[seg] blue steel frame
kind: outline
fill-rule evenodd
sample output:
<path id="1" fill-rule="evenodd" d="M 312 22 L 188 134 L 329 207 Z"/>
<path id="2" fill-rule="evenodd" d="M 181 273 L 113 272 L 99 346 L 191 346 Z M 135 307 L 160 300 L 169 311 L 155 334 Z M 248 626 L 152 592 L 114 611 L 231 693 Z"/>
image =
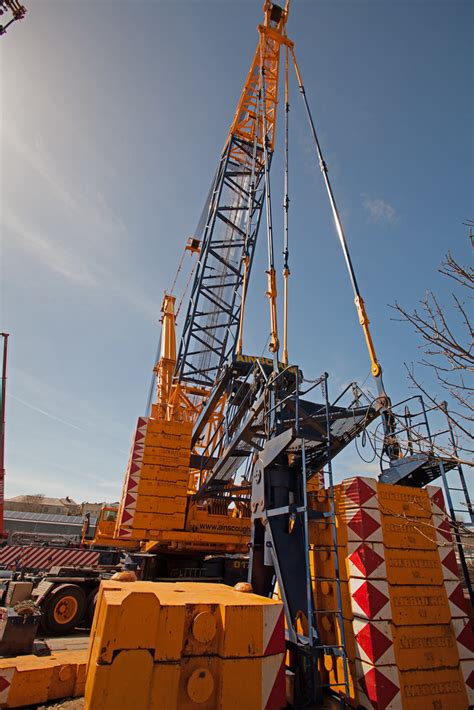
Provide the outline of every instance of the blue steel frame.
<path id="1" fill-rule="evenodd" d="M 248 259 L 247 278 L 250 274 L 265 194 L 262 150 L 231 135 L 222 153 L 217 173 L 211 193 L 206 223 L 203 231 L 201 252 L 194 281 L 181 337 L 175 375 L 180 382 L 203 388 L 212 387 L 218 379 L 225 365 L 235 355 L 243 296 L 244 262 Z M 233 157 L 236 147 L 248 156 L 248 161 L 237 162 Z"/>

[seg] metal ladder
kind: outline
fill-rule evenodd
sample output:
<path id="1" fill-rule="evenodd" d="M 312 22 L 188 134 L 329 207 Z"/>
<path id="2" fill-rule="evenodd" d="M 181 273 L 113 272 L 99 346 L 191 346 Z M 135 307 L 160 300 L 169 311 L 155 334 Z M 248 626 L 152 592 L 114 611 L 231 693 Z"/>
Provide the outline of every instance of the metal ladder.
<path id="1" fill-rule="evenodd" d="M 469 516 L 469 525 L 474 527 L 474 516 L 473 505 L 466 482 L 463 468 L 460 462 L 451 471 L 446 471 L 441 461 L 439 467 L 450 518 L 454 526 L 454 535 L 459 561 L 471 602 L 474 606 L 474 598 L 473 585 L 470 574 L 469 566 L 474 566 L 474 550 L 463 546 L 461 537 L 458 524 L 465 521 L 460 520 L 460 514 Z M 451 420 L 446 402 L 442 402 L 441 407 L 446 417 L 448 429 L 447 428 L 454 456 L 458 459 L 458 451 Z"/>
<path id="2" fill-rule="evenodd" d="M 315 624 L 318 631 L 319 640 L 321 637 L 321 616 L 332 616 L 336 643 L 332 644 L 321 644 L 315 648 L 320 652 L 322 658 L 329 656 L 335 659 L 335 670 L 334 674 L 337 681 L 337 688 L 343 688 L 343 698 L 338 691 L 337 695 L 341 708 L 346 708 L 344 697 L 348 697 L 350 692 L 348 660 L 347 656 L 342 603 L 341 583 L 337 547 L 337 538 L 333 476 L 331 454 L 331 433 L 328 388 L 327 381 L 329 376 L 325 372 L 320 383 L 325 405 L 328 455 L 327 459 L 326 474 L 323 481 L 329 503 L 329 510 L 319 512 L 308 508 L 308 518 L 317 525 L 329 525 L 331 532 L 331 541 L 329 545 L 316 545 L 308 542 L 308 548 L 311 553 L 320 550 L 328 552 L 333 559 L 334 565 L 334 577 L 323 577 L 317 574 L 316 565 L 316 558 L 314 563 L 315 567 L 311 579 L 315 604 Z M 315 590 L 317 582 L 325 582 L 334 584 L 336 595 L 336 608 L 330 610 L 317 608 Z M 338 658 L 342 658 L 343 682 L 339 682 L 337 663 Z M 325 683 L 321 687 L 334 692 L 334 684 Z M 303 455 L 303 469 L 305 469 L 305 459 Z M 310 535 L 307 531 L 307 541 Z M 306 477 L 306 470 L 302 471 Z"/>
<path id="3" fill-rule="evenodd" d="M 435 483 L 441 476 L 449 516 L 453 529 L 458 560 L 472 604 L 474 604 L 473 585 L 469 571 L 470 566 L 474 567 L 474 549 L 463 545 L 460 528 L 463 524 L 474 532 L 474 510 L 463 468 L 459 460 L 457 444 L 451 419 L 446 401 L 427 408 L 422 395 L 416 395 L 394 405 L 394 410 L 405 404 L 404 414 L 394 414 L 399 426 L 396 431 L 396 436 L 407 435 L 407 450 L 405 458 L 409 460 L 414 455 L 425 453 L 431 456 L 429 479 L 417 482 L 419 486 Z M 441 412 L 446 417 L 447 427 L 433 433 L 427 413 L 432 412 Z M 419 411 L 412 413 L 406 404 L 411 401 L 416 401 L 420 407 Z M 407 484 L 418 486 L 415 481 Z"/>

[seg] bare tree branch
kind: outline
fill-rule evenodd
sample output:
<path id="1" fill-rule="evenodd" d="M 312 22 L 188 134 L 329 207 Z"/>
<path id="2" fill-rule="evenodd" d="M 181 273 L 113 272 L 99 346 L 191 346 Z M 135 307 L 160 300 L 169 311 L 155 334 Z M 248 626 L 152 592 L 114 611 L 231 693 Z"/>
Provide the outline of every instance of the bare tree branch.
<path id="1" fill-rule="evenodd" d="M 441 389 L 451 400 L 448 416 L 453 428 L 453 435 L 461 453 L 471 455 L 472 451 L 468 443 L 474 440 L 473 434 L 469 427 L 474 418 L 474 386 L 468 375 L 474 371 L 474 329 L 469 309 L 466 305 L 466 300 L 471 298 L 470 293 L 474 288 L 474 268 L 461 264 L 448 252 L 438 272 L 456 282 L 458 292 L 451 293 L 450 307 L 443 306 L 436 295 L 428 290 L 417 308 L 410 310 L 397 303 L 393 307 L 400 317 L 393 319 L 409 324 L 421 340 L 419 347 L 423 354 L 419 364 L 433 373 Z M 420 392 L 433 407 L 446 414 L 442 402 L 438 401 L 438 397 L 427 388 L 415 374 L 414 370 L 405 365 L 411 385 Z M 473 466 L 472 459 L 464 459 L 463 462 Z"/>
<path id="2" fill-rule="evenodd" d="M 462 285 L 470 289 L 474 289 L 474 269 L 471 267 L 464 267 L 457 262 L 452 256 L 449 251 L 446 256 L 446 260 L 442 264 L 440 269 L 438 269 L 439 273 L 447 276 L 453 279 Z"/>

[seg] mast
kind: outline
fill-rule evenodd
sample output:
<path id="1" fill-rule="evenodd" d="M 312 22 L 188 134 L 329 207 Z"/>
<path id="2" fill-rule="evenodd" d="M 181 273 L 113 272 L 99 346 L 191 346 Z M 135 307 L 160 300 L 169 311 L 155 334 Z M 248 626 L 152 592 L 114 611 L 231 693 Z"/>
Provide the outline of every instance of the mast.
<path id="1" fill-rule="evenodd" d="M 207 208 L 207 216 L 202 235 L 196 235 L 203 242 L 181 337 L 174 378 L 175 387 L 191 395 L 195 406 L 208 396 L 210 390 L 218 380 L 223 368 L 241 346 L 244 303 L 265 196 L 265 156 L 269 168 L 274 147 L 281 45 L 293 46 L 286 34 L 287 10 L 267 0 L 264 4 L 264 22 L 258 26 L 259 40 L 218 165 Z M 265 97 L 262 101 L 261 82 L 262 68 L 265 78 Z"/>

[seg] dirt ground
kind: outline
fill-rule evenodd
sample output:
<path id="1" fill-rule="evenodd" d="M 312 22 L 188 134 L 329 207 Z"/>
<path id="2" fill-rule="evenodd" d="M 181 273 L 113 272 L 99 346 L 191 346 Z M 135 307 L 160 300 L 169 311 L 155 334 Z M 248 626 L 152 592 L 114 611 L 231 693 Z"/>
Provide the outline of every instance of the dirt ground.
<path id="1" fill-rule="evenodd" d="M 67 710 L 84 710 L 84 698 L 76 698 L 58 702 L 54 702 L 46 705 L 36 706 L 37 710 L 52 710 L 56 709 Z"/>

